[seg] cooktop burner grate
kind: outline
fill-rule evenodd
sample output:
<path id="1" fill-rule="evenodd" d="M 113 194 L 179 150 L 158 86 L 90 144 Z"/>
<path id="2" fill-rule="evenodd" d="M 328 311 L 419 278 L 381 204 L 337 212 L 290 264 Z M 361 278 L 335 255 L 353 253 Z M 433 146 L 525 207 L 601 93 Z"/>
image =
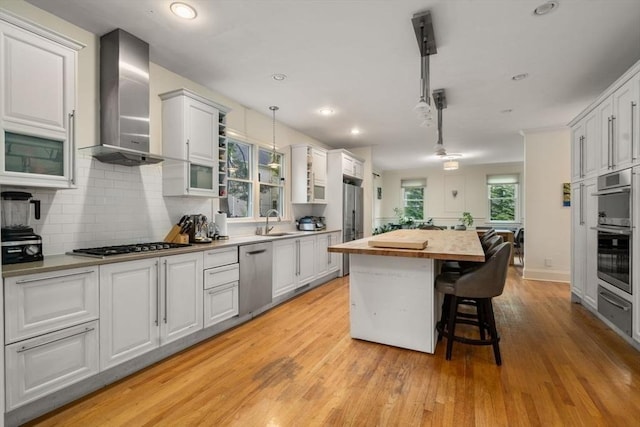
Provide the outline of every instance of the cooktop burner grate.
<path id="1" fill-rule="evenodd" d="M 66 254 L 102 258 L 115 255 L 138 253 L 162 250 L 185 247 L 192 246 L 188 244 L 170 243 L 162 242 L 154 242 L 150 243 L 144 243 L 125 245 L 120 245 L 101 247 L 76 249 Z"/>

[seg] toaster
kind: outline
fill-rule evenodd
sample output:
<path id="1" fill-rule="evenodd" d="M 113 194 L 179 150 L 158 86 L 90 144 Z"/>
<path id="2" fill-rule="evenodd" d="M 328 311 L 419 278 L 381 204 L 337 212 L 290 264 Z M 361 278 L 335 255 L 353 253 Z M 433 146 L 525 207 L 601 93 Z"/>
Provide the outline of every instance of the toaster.
<path id="1" fill-rule="evenodd" d="M 311 231 L 324 230 L 325 226 L 323 222 L 320 217 L 310 216 L 306 216 L 300 218 L 297 222 L 297 229 L 301 231 Z"/>

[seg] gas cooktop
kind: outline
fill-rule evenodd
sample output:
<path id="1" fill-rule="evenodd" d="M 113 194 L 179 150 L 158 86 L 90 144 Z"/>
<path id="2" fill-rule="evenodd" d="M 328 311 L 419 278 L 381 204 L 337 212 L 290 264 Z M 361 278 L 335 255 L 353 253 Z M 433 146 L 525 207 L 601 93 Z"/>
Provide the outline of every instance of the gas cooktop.
<path id="1" fill-rule="evenodd" d="M 99 258 L 104 258 L 109 256 L 136 253 L 140 253 L 185 247 L 191 246 L 191 244 L 168 243 L 164 242 L 154 242 L 150 243 L 144 243 L 124 245 L 76 249 L 66 254 L 71 255 L 85 256 Z"/>

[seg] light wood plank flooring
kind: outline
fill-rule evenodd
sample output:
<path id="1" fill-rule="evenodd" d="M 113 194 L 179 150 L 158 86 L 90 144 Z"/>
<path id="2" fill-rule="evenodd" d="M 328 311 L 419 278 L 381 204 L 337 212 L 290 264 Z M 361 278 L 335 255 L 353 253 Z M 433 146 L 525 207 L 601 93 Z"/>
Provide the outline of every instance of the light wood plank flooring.
<path id="1" fill-rule="evenodd" d="M 101 426 L 132 426 L 155 425 L 180 426 L 307 426 L 322 425 L 381 426 L 392 425 L 411 426 L 582 425 L 637 426 L 640 422 L 640 354 L 580 306 L 571 303 L 568 284 L 522 280 L 512 266 L 504 295 L 494 300 L 503 357 L 502 368 L 495 365 L 491 348 L 454 344 L 453 361 L 444 361 L 444 343 L 439 344 L 435 356 L 351 339 L 348 320 L 348 280 L 339 278 L 271 311 L 249 323 L 218 336 L 35 421 L 30 425 Z"/>

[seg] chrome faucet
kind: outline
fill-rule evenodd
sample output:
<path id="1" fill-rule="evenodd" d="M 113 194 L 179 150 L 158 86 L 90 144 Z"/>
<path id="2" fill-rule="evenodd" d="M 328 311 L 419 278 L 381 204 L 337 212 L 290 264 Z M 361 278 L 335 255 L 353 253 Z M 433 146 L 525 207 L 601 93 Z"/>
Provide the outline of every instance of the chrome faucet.
<path id="1" fill-rule="evenodd" d="M 266 212 L 265 217 L 266 215 L 265 233 L 263 234 L 267 235 L 273 228 L 274 227 L 269 227 L 269 218 L 271 214 L 275 213 L 277 217 L 278 223 L 279 221 L 280 223 L 281 219 L 279 212 L 275 209 L 271 209 Z"/>

